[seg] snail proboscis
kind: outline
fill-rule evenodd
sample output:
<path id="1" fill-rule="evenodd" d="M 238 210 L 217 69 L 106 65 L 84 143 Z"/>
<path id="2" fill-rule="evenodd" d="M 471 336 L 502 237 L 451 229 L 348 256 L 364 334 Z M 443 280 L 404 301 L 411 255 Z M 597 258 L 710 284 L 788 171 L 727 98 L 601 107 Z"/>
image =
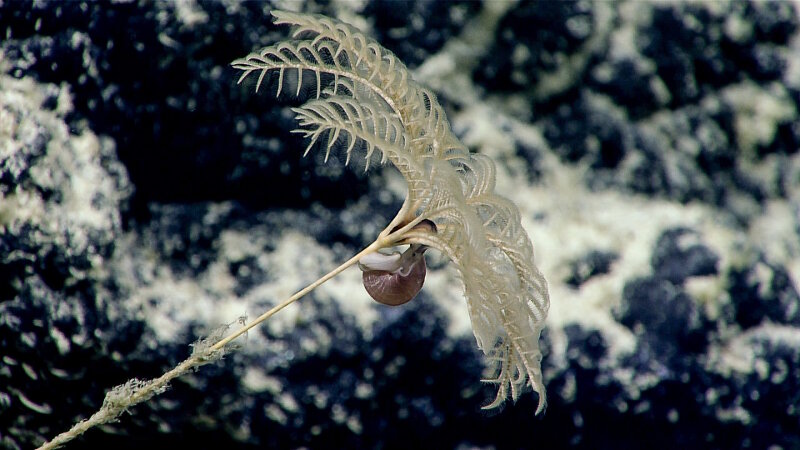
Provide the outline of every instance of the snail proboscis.
<path id="1" fill-rule="evenodd" d="M 367 255 L 359 260 L 359 266 L 362 271 L 362 281 L 366 290 L 374 300 L 384 305 L 395 306 L 407 303 L 417 295 L 423 286 L 427 270 L 424 254 L 427 248 L 424 244 L 412 244 L 403 252 L 396 251 L 391 253 L 374 252 Z M 430 220 L 424 220 L 414 227 L 436 233 L 436 226 Z"/>

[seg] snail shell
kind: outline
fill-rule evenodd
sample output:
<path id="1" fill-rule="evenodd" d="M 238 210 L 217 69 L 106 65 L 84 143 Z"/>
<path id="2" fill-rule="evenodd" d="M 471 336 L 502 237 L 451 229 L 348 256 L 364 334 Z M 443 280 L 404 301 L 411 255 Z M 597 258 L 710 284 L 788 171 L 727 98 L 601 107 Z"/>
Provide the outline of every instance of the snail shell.
<path id="1" fill-rule="evenodd" d="M 370 253 L 359 260 L 359 267 L 363 271 L 362 280 L 365 289 L 374 300 L 384 305 L 395 306 L 407 303 L 417 295 L 423 286 L 427 270 L 424 256 L 427 246 L 420 244 L 411 244 L 404 253 L 396 252 L 388 254 L 378 252 Z M 434 234 L 438 231 L 435 223 L 425 218 L 415 225 L 412 230 Z M 403 226 L 398 225 L 395 230 Z"/>
<path id="2" fill-rule="evenodd" d="M 425 282 L 425 274 L 427 270 L 425 263 L 425 251 L 429 248 L 421 244 L 411 244 L 404 253 L 396 252 L 389 254 L 376 252 L 368 254 L 358 261 L 358 266 L 363 272 L 361 279 L 368 294 L 378 303 L 391 306 L 397 306 L 407 303 L 416 297 Z M 436 233 L 436 225 L 426 218 L 412 229 Z"/>
<path id="3" fill-rule="evenodd" d="M 414 298 L 422 288 L 426 274 L 426 266 L 424 253 L 427 247 L 419 244 L 413 244 L 403 253 L 396 252 L 392 254 L 374 253 L 367 255 L 359 261 L 359 266 L 363 272 L 362 279 L 365 289 L 374 300 L 384 305 L 395 306 L 405 304 Z"/>

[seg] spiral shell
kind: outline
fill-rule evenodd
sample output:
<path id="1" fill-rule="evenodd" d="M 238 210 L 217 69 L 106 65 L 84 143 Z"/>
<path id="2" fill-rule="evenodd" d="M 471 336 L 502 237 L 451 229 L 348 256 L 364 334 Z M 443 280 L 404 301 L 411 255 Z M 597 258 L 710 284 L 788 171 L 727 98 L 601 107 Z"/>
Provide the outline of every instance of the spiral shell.
<path id="1" fill-rule="evenodd" d="M 397 306 L 407 303 L 417 295 L 423 286 L 426 274 L 426 265 L 424 255 L 426 247 L 414 243 L 402 255 L 398 252 L 388 255 L 377 253 L 370 255 L 362 260 L 360 266 L 363 272 L 362 277 L 363 284 L 366 290 L 373 299 L 379 303 L 391 306 Z"/>
<path id="2" fill-rule="evenodd" d="M 424 254 L 428 247 L 421 244 L 411 244 L 404 253 L 396 252 L 389 254 L 378 252 L 370 253 L 359 260 L 359 267 L 363 271 L 362 280 L 365 289 L 374 300 L 384 305 L 395 306 L 407 303 L 417 295 L 423 286 L 427 269 Z M 435 234 L 437 230 L 436 226 L 431 220 L 423 219 L 411 229 Z"/>

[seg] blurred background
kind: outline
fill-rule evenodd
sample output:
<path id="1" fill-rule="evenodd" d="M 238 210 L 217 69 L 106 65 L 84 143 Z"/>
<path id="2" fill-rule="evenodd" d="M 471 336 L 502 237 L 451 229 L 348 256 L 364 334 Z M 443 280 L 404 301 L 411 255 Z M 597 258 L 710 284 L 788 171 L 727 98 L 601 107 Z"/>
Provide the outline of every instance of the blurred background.
<path id="1" fill-rule="evenodd" d="M 794 2 L 388 1 L 35 1 L 0 1 L 0 449 L 32 449 L 97 410 L 107 390 L 132 378 L 154 378 L 187 357 L 191 343 L 219 326 L 254 317 L 334 267 L 373 240 L 400 207 L 406 188 L 393 167 L 351 171 L 337 155 L 324 165 L 318 153 L 305 157 L 290 108 L 303 100 L 254 91 L 254 78 L 239 85 L 230 61 L 286 37 L 289 30 L 271 25 L 272 8 L 321 13 L 351 23 L 392 51 L 441 99 L 455 132 L 471 150 L 491 156 L 498 165 L 498 192 L 517 203 L 551 290 L 551 312 L 542 340 L 549 409 L 537 417 L 535 392 L 496 412 L 479 409 L 494 398 L 494 386 L 480 383 L 484 372 L 455 270 L 440 256 L 430 254 L 428 279 L 419 298 L 398 309 L 375 304 L 362 289 L 358 270 L 349 270 L 249 334 L 237 352 L 174 383 L 167 393 L 133 409 L 118 422 L 91 431 L 66 448 L 388 449 L 661 448 L 800 448 L 800 52 L 800 6 Z"/>

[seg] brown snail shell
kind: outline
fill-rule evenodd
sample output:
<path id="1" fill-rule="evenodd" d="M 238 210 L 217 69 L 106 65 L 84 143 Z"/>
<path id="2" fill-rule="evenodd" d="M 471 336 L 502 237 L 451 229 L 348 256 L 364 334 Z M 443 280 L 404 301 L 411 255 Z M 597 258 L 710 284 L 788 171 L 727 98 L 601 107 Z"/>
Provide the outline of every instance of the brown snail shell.
<path id="1" fill-rule="evenodd" d="M 413 244 L 403 253 L 396 252 L 390 255 L 379 253 L 372 254 L 367 258 L 362 259 L 360 266 L 363 272 L 362 279 L 365 289 L 374 300 L 384 305 L 395 306 L 407 303 L 417 295 L 423 286 L 426 274 L 426 266 L 424 254 L 427 247 L 417 244 Z"/>
<path id="2" fill-rule="evenodd" d="M 389 254 L 377 252 L 368 254 L 359 260 L 359 267 L 363 271 L 362 280 L 365 289 L 374 300 L 384 305 L 395 306 L 407 303 L 417 295 L 423 286 L 427 270 L 424 256 L 427 246 L 420 244 L 411 244 L 404 253 L 396 252 Z M 437 227 L 431 220 L 423 219 L 411 229 L 433 234 L 437 233 Z M 398 225 L 395 230 L 403 226 Z"/>

